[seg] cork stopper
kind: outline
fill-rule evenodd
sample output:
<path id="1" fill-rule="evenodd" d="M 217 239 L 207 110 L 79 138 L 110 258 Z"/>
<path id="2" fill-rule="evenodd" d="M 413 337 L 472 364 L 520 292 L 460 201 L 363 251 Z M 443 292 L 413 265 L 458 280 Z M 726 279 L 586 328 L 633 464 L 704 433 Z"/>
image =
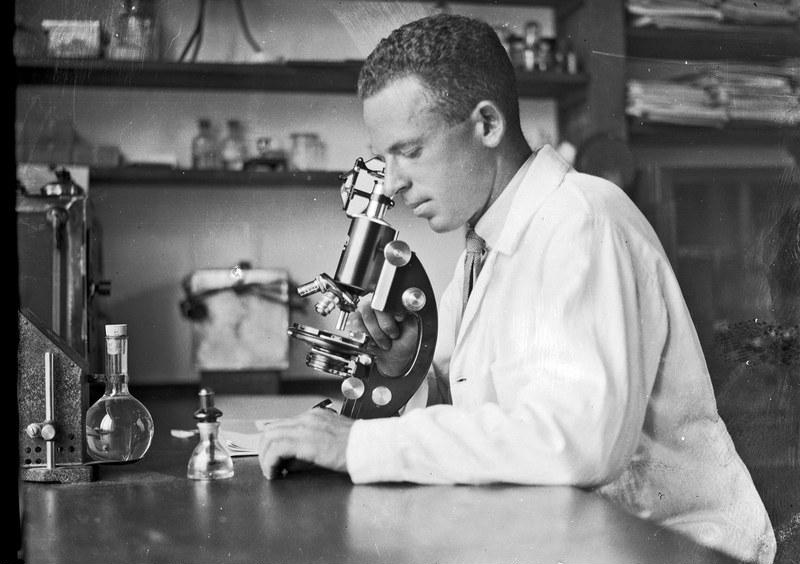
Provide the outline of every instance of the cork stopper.
<path id="1" fill-rule="evenodd" d="M 114 337 L 127 336 L 127 324 L 106 324 L 105 327 L 105 333 L 107 337 Z"/>

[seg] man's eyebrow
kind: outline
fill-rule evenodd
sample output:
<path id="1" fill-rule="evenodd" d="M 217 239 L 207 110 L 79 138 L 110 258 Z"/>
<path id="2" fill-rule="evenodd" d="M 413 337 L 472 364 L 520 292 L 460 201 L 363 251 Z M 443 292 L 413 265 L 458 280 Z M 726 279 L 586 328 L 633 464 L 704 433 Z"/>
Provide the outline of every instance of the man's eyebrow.
<path id="1" fill-rule="evenodd" d="M 423 140 L 421 136 L 416 138 L 405 140 L 398 141 L 393 144 L 387 149 L 385 153 L 380 153 L 381 154 L 391 154 L 399 152 L 406 148 L 415 146 L 421 144 Z M 378 155 L 379 153 L 372 144 L 371 143 L 368 145 L 368 149 L 372 155 Z"/>
<path id="2" fill-rule="evenodd" d="M 393 144 L 387 149 L 387 153 L 396 153 L 408 148 L 419 145 L 422 141 L 422 137 L 418 137 L 412 139 L 399 141 Z"/>

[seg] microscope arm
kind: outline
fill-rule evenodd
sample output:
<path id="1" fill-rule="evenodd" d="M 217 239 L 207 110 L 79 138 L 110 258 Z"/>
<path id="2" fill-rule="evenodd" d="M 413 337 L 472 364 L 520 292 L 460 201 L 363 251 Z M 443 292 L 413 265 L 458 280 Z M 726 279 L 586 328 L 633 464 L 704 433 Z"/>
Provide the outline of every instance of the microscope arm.
<path id="1" fill-rule="evenodd" d="M 360 365 L 355 375 L 363 384 L 364 390 L 357 399 L 345 399 L 340 413 L 353 418 L 366 419 L 393 416 L 407 403 L 422 383 L 426 376 L 432 361 L 436 342 L 438 320 L 434 295 L 429 279 L 416 255 L 412 252 L 408 263 L 395 269 L 392 281 L 385 295 L 385 303 L 375 303 L 375 301 L 384 302 L 379 282 L 373 301 L 373 307 L 389 313 L 403 313 L 412 315 L 417 319 L 419 332 L 415 354 L 404 374 L 396 377 L 390 377 L 380 372 L 375 363 L 367 366 Z M 344 382 L 346 386 L 349 379 Z"/>

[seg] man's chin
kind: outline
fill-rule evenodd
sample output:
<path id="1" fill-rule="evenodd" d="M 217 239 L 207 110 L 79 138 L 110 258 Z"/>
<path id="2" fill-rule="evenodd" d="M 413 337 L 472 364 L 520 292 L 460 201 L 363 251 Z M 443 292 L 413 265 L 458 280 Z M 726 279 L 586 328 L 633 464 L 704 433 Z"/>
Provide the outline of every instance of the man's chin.
<path id="1" fill-rule="evenodd" d="M 437 233 L 444 233 L 452 231 L 461 226 L 457 225 L 450 225 L 441 219 L 442 218 L 433 217 L 428 219 L 428 224 L 431 230 Z"/>

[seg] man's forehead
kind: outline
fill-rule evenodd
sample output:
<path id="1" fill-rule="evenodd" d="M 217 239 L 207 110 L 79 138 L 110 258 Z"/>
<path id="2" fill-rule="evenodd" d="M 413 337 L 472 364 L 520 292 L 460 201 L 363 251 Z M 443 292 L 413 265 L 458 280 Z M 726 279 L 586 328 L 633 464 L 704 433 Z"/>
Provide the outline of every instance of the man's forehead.
<path id="1" fill-rule="evenodd" d="M 442 119 L 435 110 L 430 94 L 415 77 L 406 77 L 395 80 L 363 102 L 364 120 L 370 135 L 370 140 L 376 150 L 387 150 L 394 145 L 414 142 L 440 123 Z"/>

